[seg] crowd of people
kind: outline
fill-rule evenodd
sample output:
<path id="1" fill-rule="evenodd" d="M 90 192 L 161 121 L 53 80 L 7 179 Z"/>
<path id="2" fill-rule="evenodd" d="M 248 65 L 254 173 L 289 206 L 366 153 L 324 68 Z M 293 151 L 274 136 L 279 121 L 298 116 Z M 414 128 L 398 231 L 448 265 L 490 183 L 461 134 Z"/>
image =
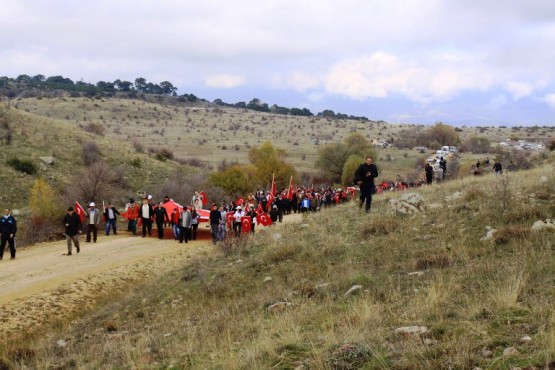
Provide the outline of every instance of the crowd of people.
<path id="1" fill-rule="evenodd" d="M 79 235 L 85 233 L 85 242 L 97 243 L 99 230 L 104 223 L 105 236 L 118 235 L 118 217 L 123 217 L 127 222 L 127 231 L 133 236 L 152 236 L 153 225 L 156 225 L 157 237 L 161 239 L 165 238 L 164 230 L 171 230 L 171 238 L 180 243 L 186 243 L 197 240 L 199 224 L 207 222 L 213 244 L 224 240 L 229 236 L 240 236 L 244 233 L 254 233 L 258 223 L 267 226 L 277 222 L 282 222 L 284 215 L 299 213 L 303 214 L 313 212 L 349 201 L 358 197 L 360 207 L 369 212 L 371 208 L 373 194 L 388 191 L 403 190 L 430 182 L 428 164 L 425 169 L 426 179 L 415 183 L 385 181 L 375 185 L 375 180 L 378 176 L 378 169 L 370 156 L 354 172 L 354 182 L 358 187 L 335 188 L 329 187 L 294 187 L 284 188 L 280 191 L 257 190 L 245 198 L 239 198 L 227 202 L 223 199 L 219 204 L 213 203 L 209 204 L 205 192 L 197 191 L 192 197 L 189 205 L 183 206 L 176 203 L 167 196 L 157 204 L 151 195 L 145 195 L 138 203 L 131 197 L 121 213 L 111 202 L 102 203 L 102 211 L 98 209 L 94 201 L 89 202 L 86 211 L 77 201 L 74 207 L 69 207 L 62 221 L 64 226 L 67 245 L 67 255 L 72 255 L 74 246 L 76 252 L 80 253 Z M 15 234 L 17 230 L 16 221 L 7 208 L 1 222 L 0 260 L 2 259 L 6 243 L 9 244 L 12 259 L 15 259 Z M 495 162 L 493 168 L 496 173 L 501 173 L 502 169 L 500 162 Z M 442 168 L 447 167 L 443 158 L 439 163 Z"/>

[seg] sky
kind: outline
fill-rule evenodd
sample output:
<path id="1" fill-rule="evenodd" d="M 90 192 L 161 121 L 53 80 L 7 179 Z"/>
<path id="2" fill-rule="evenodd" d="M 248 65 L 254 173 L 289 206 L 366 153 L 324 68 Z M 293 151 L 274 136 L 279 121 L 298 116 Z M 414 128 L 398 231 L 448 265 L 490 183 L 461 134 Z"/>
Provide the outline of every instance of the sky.
<path id="1" fill-rule="evenodd" d="M 395 123 L 431 124 L 439 122 L 460 126 L 555 126 L 555 0 L 253 0 L 90 0 L 0 0 L 0 76 L 16 77 L 21 74 L 50 76 L 61 75 L 76 81 L 90 82 L 124 80 L 134 82 L 138 76 L 154 83 L 169 81 L 178 88 L 177 94 L 192 94 L 210 101 L 220 99 L 228 103 L 258 99 L 271 105 L 310 109 L 314 114 L 326 110 Z"/>

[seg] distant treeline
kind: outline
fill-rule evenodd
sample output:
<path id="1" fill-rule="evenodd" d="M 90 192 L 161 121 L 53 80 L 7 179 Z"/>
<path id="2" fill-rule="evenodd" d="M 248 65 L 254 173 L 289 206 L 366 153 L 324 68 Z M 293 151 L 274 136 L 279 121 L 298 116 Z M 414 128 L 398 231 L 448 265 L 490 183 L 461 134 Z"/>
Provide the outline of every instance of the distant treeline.
<path id="1" fill-rule="evenodd" d="M 112 82 L 100 81 L 95 84 L 80 81 L 76 81 L 60 76 L 47 77 L 40 74 L 35 76 L 21 75 L 15 78 L 0 77 L 0 95 L 12 99 L 19 96 L 26 97 L 40 96 L 39 92 L 65 91 L 74 97 L 93 97 L 97 96 L 112 97 L 117 93 L 133 98 L 139 97 L 140 94 L 148 94 L 173 97 L 180 102 L 209 102 L 192 94 L 177 95 L 178 88 L 168 81 L 164 81 L 158 84 L 148 82 L 145 78 L 139 77 L 133 82 L 118 79 Z M 275 104 L 270 107 L 267 103 L 263 103 L 260 99 L 255 98 L 248 102 L 227 103 L 219 99 L 214 100 L 213 104 L 220 106 L 237 108 L 277 114 L 296 116 L 315 116 L 308 108 L 293 108 L 281 107 Z M 315 115 L 319 117 L 368 121 L 368 117 L 350 115 L 339 113 L 327 109 Z"/>

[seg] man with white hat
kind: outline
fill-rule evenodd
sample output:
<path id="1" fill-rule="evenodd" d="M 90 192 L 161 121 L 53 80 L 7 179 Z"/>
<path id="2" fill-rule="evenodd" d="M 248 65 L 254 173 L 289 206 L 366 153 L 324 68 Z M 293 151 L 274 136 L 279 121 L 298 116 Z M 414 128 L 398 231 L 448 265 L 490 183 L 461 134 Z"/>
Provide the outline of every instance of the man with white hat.
<path id="1" fill-rule="evenodd" d="M 242 228 L 242 224 L 241 219 L 245 214 L 242 209 L 242 206 L 237 206 L 235 212 L 233 216 L 233 229 L 235 232 L 236 237 L 241 235 Z"/>
<path id="2" fill-rule="evenodd" d="M 91 231 L 93 235 L 93 241 L 95 244 L 97 240 L 98 228 L 100 224 L 100 211 L 96 207 L 95 202 L 90 202 L 87 214 L 86 221 L 87 223 L 86 242 L 91 242 Z"/>

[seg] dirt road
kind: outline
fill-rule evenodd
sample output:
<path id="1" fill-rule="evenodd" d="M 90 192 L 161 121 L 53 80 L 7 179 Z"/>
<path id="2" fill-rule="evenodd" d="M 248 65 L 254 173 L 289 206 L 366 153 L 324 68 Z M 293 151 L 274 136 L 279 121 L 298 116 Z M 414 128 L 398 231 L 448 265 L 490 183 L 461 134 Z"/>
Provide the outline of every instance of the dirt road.
<path id="1" fill-rule="evenodd" d="M 199 226 L 199 239 L 188 243 L 179 244 L 172 239 L 165 239 L 133 237 L 128 234 L 113 236 L 99 235 L 97 243 L 86 243 L 81 235 L 81 251 L 78 255 L 74 250 L 71 256 L 65 255 L 67 249 L 65 241 L 45 243 L 17 251 L 16 260 L 9 260 L 9 250 L 4 256 L 4 260 L 0 261 L 0 341 L 7 339 L 10 333 L 19 333 L 27 329 L 32 330 L 50 321 L 52 317 L 61 318 L 70 315 L 75 311 L 92 305 L 100 297 L 128 284 L 189 263 L 195 257 L 215 253 L 219 247 L 212 245 L 206 223 Z M 302 218 L 298 214 L 284 217 L 284 223 L 299 222 Z M 279 227 L 280 224 L 271 227 Z"/>
<path id="2" fill-rule="evenodd" d="M 67 252 L 66 241 L 46 243 L 17 251 L 16 260 L 9 260 L 9 250 L 0 263 L 0 341 L 4 334 L 28 328 L 32 329 L 46 322 L 52 317 L 62 317 L 77 309 L 91 305 L 99 297 L 129 283 L 174 267 L 185 265 L 194 256 L 211 253 L 217 249 L 206 236 L 207 230 L 202 230 L 204 223 L 199 230 L 203 235 L 203 239 L 180 244 L 173 240 L 165 239 L 134 237 L 128 235 L 108 236 L 98 236 L 98 243 L 85 243 L 81 236 L 81 251 L 78 255 L 74 250 L 71 256 L 63 255 Z"/>

